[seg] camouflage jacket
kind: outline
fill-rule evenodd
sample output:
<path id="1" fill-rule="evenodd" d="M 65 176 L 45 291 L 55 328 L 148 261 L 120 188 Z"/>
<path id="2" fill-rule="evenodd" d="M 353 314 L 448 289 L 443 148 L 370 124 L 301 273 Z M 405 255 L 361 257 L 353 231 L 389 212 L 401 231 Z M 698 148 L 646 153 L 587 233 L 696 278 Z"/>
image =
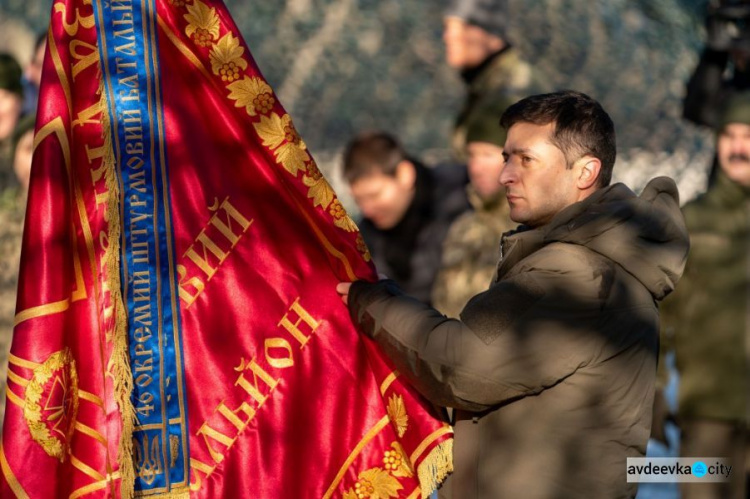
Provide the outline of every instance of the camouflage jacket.
<path id="1" fill-rule="evenodd" d="M 504 193 L 489 201 L 483 201 L 471 187 L 467 187 L 468 197 L 475 210 L 463 214 L 451 226 L 444 242 L 441 266 L 436 277 L 432 295 L 433 306 L 449 317 L 456 318 L 470 298 L 479 293 L 487 290 L 496 270 L 500 254 L 499 249 L 500 240 L 503 233 L 513 229 L 517 225 L 509 219 L 509 207 Z"/>
<path id="2" fill-rule="evenodd" d="M 750 356 L 750 188 L 745 188 L 720 173 L 715 184 L 702 196 L 686 205 L 683 209 L 690 236 L 691 247 L 684 275 L 672 296 L 665 300 L 661 308 L 662 322 L 662 353 L 674 349 L 677 369 L 680 375 L 678 401 L 678 415 L 683 418 L 703 418 L 750 424 L 748 393 L 748 360 Z M 660 381 L 664 384 L 664 362 L 660 362 Z"/>
<path id="3" fill-rule="evenodd" d="M 4 390 L 7 377 L 7 356 L 9 351 L 14 322 L 19 263 L 20 259 L 24 211 L 26 199 L 22 196 L 18 195 L 14 188 L 0 191 L 0 389 Z M 1 429 L 6 398 L 2 397 L 0 401 L 0 427 Z"/>

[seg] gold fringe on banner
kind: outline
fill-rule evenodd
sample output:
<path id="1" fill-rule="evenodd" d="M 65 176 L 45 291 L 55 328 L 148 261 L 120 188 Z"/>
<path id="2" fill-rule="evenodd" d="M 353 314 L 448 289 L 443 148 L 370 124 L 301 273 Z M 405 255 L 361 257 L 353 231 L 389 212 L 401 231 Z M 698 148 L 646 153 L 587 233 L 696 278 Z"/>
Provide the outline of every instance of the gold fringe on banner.
<path id="1" fill-rule="evenodd" d="M 118 449 L 118 461 L 121 478 L 121 499 L 129 499 L 133 497 L 135 476 L 133 457 L 133 443 L 132 439 L 136 418 L 135 408 L 132 403 L 133 378 L 130 365 L 127 323 L 127 315 L 122 296 L 120 276 L 120 241 L 121 235 L 120 218 L 120 187 L 112 142 L 111 127 L 106 96 L 102 81 L 99 88 L 100 96 L 99 105 L 103 130 L 104 146 L 103 166 L 108 195 L 106 206 L 105 219 L 108 224 L 108 246 L 105 253 L 106 279 L 110 293 L 113 327 L 107 331 L 107 341 L 113 341 L 112 354 L 108 362 L 107 371 L 112 376 L 114 385 L 114 396 L 122 417 L 122 427 Z"/>
<path id="2" fill-rule="evenodd" d="M 432 449 L 423 461 L 418 466 L 417 472 L 423 499 L 428 498 L 448 476 L 453 470 L 453 439 L 452 438 L 442 442 Z"/>

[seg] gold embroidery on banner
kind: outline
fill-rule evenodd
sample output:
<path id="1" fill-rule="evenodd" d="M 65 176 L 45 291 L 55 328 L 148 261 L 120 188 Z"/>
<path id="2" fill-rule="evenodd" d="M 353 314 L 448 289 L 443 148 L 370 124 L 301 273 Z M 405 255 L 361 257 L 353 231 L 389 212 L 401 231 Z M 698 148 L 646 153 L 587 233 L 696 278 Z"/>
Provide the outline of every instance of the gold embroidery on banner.
<path id="1" fill-rule="evenodd" d="M 0 467 L 5 478 L 10 488 L 18 499 L 29 499 L 29 497 L 19 482 L 11 469 L 4 452 L 4 447 L 0 443 Z"/>
<path id="2" fill-rule="evenodd" d="M 251 77 L 245 76 L 242 80 L 236 81 L 226 86 L 230 90 L 229 99 L 235 100 L 235 107 L 245 107 L 247 114 L 252 117 L 258 114 L 268 114 L 273 107 L 275 101 L 271 87 L 259 77 Z"/>
<path id="3" fill-rule="evenodd" d="M 74 360 L 68 348 L 51 354 L 41 366 L 34 370 L 33 376 L 26 388 L 25 395 L 24 417 L 27 423 L 32 439 L 40 445 L 48 455 L 64 461 L 74 428 L 78 405 L 78 378 Z"/>
<path id="4" fill-rule="evenodd" d="M 383 465 L 385 469 L 397 477 L 413 477 L 413 469 L 411 464 L 405 451 L 400 443 L 396 441 L 391 443 L 391 449 L 384 452 Z"/>
<path id="5" fill-rule="evenodd" d="M 382 383 L 380 387 L 380 393 L 384 397 L 386 392 L 390 386 L 396 379 L 399 375 L 399 371 L 394 371 L 388 375 Z"/>
<path id="6" fill-rule="evenodd" d="M 192 305 L 205 288 L 206 284 L 216 273 L 254 221 L 254 219 L 248 219 L 235 207 L 229 201 L 228 197 L 220 205 L 216 197 L 213 205 L 207 208 L 213 214 L 191 245 L 182 256 L 184 264 L 180 264 L 176 266 L 179 278 L 179 297 L 186 303 L 186 308 Z M 196 275 L 187 276 L 189 261 L 200 270 L 206 278 Z"/>
<path id="7" fill-rule="evenodd" d="M 69 307 L 70 303 L 70 299 L 66 299 L 57 302 L 28 308 L 16 314 L 14 320 L 14 327 L 25 321 L 36 318 L 48 316 L 66 311 Z"/>
<path id="8" fill-rule="evenodd" d="M 175 467 L 179 452 L 179 446 L 180 440 L 177 435 L 170 435 L 169 439 L 170 443 L 170 469 Z"/>
<path id="9" fill-rule="evenodd" d="M 370 262 L 372 258 L 368 248 L 361 234 L 362 233 L 358 233 L 356 237 L 356 241 L 355 241 L 357 249 L 362 256 L 365 262 Z"/>
<path id="10" fill-rule="evenodd" d="M 249 66 L 244 57 L 244 47 L 239 46 L 239 40 L 230 30 L 216 43 L 212 41 L 219 37 L 220 25 L 214 9 L 210 9 L 199 0 L 192 7 L 183 0 L 169 0 L 175 8 L 186 7 L 188 14 L 183 16 L 188 23 L 185 32 L 190 39 L 194 34 L 194 42 L 200 47 L 210 47 L 209 58 L 214 74 L 220 78 L 229 92 L 227 97 L 235 102 L 235 107 L 244 107 L 249 117 L 260 116 L 260 121 L 254 122 L 253 126 L 262 143 L 274 156 L 278 164 L 296 178 L 299 171 L 311 171 L 311 176 L 303 175 L 302 182 L 307 188 L 307 197 L 313 200 L 313 207 L 319 207 L 331 217 L 335 226 L 349 233 L 358 232 L 358 228 L 336 197 L 327 181 L 321 175 L 303 140 L 299 136 L 288 113 L 281 116 L 270 112 L 277 101 L 271 87 L 260 77 L 243 75 L 239 69 L 245 70 Z M 158 23 L 168 38 L 202 73 L 210 78 L 206 69 L 196 54 L 185 45 L 166 24 L 160 16 Z M 371 261 L 371 256 L 358 233 L 355 245 L 365 262 Z M 341 253 L 336 251 L 333 255 L 340 259 Z M 345 262 L 348 271 L 350 263 Z M 354 280 L 352 272 L 350 278 Z"/>
<path id="11" fill-rule="evenodd" d="M 375 424 L 365 435 L 352 451 L 342 466 L 327 490 L 322 499 L 330 499 L 341 481 L 344 475 L 351 465 L 352 463 L 368 443 L 387 426 L 389 421 L 388 416 L 385 416 Z"/>
<path id="12" fill-rule="evenodd" d="M 393 497 L 398 497 L 400 491 L 403 487 L 398 480 L 387 472 L 379 468 L 374 468 L 361 472 L 358 476 L 358 480 L 355 484 L 354 489 L 354 493 L 358 499 L 363 499 L 367 498 L 374 499 L 389 499 Z"/>
<path id="13" fill-rule="evenodd" d="M 334 225 L 348 232 L 355 232 L 359 230 L 356 224 L 349 216 L 343 206 L 338 199 L 334 199 L 329 209 L 329 214 L 334 218 Z"/>
<path id="14" fill-rule="evenodd" d="M 220 76 L 223 82 L 233 82 L 239 79 L 240 75 L 240 70 L 245 70 L 249 64 L 242 57 L 245 48 L 240 46 L 238 38 L 234 37 L 231 33 L 226 33 L 211 50 L 210 55 L 210 59 L 213 73 Z"/>
<path id="15" fill-rule="evenodd" d="M 388 415 L 396 430 L 399 438 L 402 438 L 406 431 L 408 426 L 409 416 L 408 418 L 402 396 L 393 394 L 388 403 L 387 410 Z"/>
<path id="16" fill-rule="evenodd" d="M 94 28 L 95 22 L 93 14 L 88 16 L 82 17 L 78 8 L 75 9 L 76 20 L 72 23 L 68 23 L 66 18 L 67 16 L 66 5 L 63 3 L 55 3 L 54 8 L 55 14 L 62 13 L 61 23 L 68 36 L 73 37 L 78 33 L 79 26 L 82 26 L 86 29 Z"/>
<path id="17" fill-rule="evenodd" d="M 315 163 L 311 163 L 308 169 L 308 175 L 304 175 L 302 179 L 304 184 L 309 187 L 308 194 L 308 198 L 311 198 L 314 206 L 320 206 L 324 208 L 328 206 L 333 202 L 335 194 L 333 190 L 326 180 L 323 178 L 322 174 Z"/>
<path id="18" fill-rule="evenodd" d="M 219 35 L 219 19 L 214 8 L 210 8 L 205 4 L 199 0 L 195 0 L 194 4 L 185 6 L 189 13 L 183 17 L 188 23 L 185 32 L 188 37 L 193 37 L 196 44 L 202 47 L 209 47 L 213 40 L 217 39 Z"/>
<path id="19" fill-rule="evenodd" d="M 307 171 L 307 162 L 311 161 L 306 145 L 297 132 L 288 113 L 281 116 L 276 113 L 272 113 L 268 116 L 261 115 L 259 122 L 253 124 L 254 129 L 261 139 L 263 145 L 273 151 L 276 161 L 280 164 L 292 175 L 296 177 L 299 171 Z"/>
<path id="20" fill-rule="evenodd" d="M 157 476 L 164 473 L 161 463 L 160 456 L 159 439 L 157 435 L 149 442 L 148 434 L 144 434 L 142 441 L 139 442 L 137 438 L 133 437 L 133 460 L 135 464 L 136 476 L 142 479 L 148 485 L 152 484 Z"/>
<path id="21" fill-rule="evenodd" d="M 344 494 L 344 498 L 350 497 L 358 499 L 370 498 L 375 499 L 387 499 L 400 496 L 399 492 L 403 487 L 396 477 L 409 478 L 413 477 L 413 470 L 404 449 L 398 442 L 394 441 L 391 445 L 391 449 L 384 452 L 382 467 L 372 468 L 358 474 L 358 479 L 353 488 L 348 489 Z"/>

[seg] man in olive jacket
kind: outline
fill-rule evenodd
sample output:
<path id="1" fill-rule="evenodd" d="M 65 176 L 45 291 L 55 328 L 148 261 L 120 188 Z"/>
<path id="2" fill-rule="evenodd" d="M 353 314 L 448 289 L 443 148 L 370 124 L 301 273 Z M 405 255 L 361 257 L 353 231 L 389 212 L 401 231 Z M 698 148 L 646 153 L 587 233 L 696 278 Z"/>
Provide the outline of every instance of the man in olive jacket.
<path id="1" fill-rule="evenodd" d="M 343 283 L 336 287 L 362 331 L 377 340 L 400 372 L 432 403 L 458 408 L 455 428 L 453 498 L 634 498 L 637 484 L 626 482 L 626 457 L 643 457 L 650 429 L 658 347 L 659 320 L 657 302 L 672 291 L 682 272 L 688 249 L 688 239 L 673 180 L 654 178 L 639 197 L 622 184 L 609 185 L 615 158 L 615 135 L 612 120 L 597 102 L 582 93 L 568 91 L 529 97 L 509 107 L 500 123 L 509 131 L 503 151 L 506 161 L 499 179 L 506 189 L 511 218 L 522 226 L 503 236 L 497 274 L 489 289 L 471 299 L 456 321 L 402 294 L 392 281 Z"/>
<path id="2" fill-rule="evenodd" d="M 750 314 L 750 93 L 737 93 L 729 98 L 725 112 L 720 115 L 716 149 L 719 167 L 716 179 L 707 192 L 683 208 L 692 243 L 684 277 L 675 293 L 663 305 L 663 351 L 674 350 L 679 374 L 678 422 L 682 431 L 680 457 L 726 457 L 733 467 L 730 483 L 681 484 L 682 498 L 748 498 L 750 478 Z M 655 411 L 657 435 L 661 424 L 659 411 Z"/>

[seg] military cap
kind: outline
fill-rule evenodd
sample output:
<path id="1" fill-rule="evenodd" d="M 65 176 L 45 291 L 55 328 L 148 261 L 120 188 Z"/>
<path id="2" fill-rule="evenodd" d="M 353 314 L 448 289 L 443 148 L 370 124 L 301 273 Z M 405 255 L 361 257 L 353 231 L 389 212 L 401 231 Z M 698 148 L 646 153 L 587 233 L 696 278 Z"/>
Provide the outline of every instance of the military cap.
<path id="1" fill-rule="evenodd" d="M 492 34 L 504 39 L 507 39 L 508 21 L 508 0 L 450 0 L 449 5 L 445 13 L 445 17 L 456 17 L 461 19 L 468 23 L 479 27 Z"/>
<path id="2" fill-rule="evenodd" d="M 733 92 L 726 101 L 724 107 L 719 124 L 719 129 L 731 123 L 740 123 L 750 125 L 750 91 Z"/>

